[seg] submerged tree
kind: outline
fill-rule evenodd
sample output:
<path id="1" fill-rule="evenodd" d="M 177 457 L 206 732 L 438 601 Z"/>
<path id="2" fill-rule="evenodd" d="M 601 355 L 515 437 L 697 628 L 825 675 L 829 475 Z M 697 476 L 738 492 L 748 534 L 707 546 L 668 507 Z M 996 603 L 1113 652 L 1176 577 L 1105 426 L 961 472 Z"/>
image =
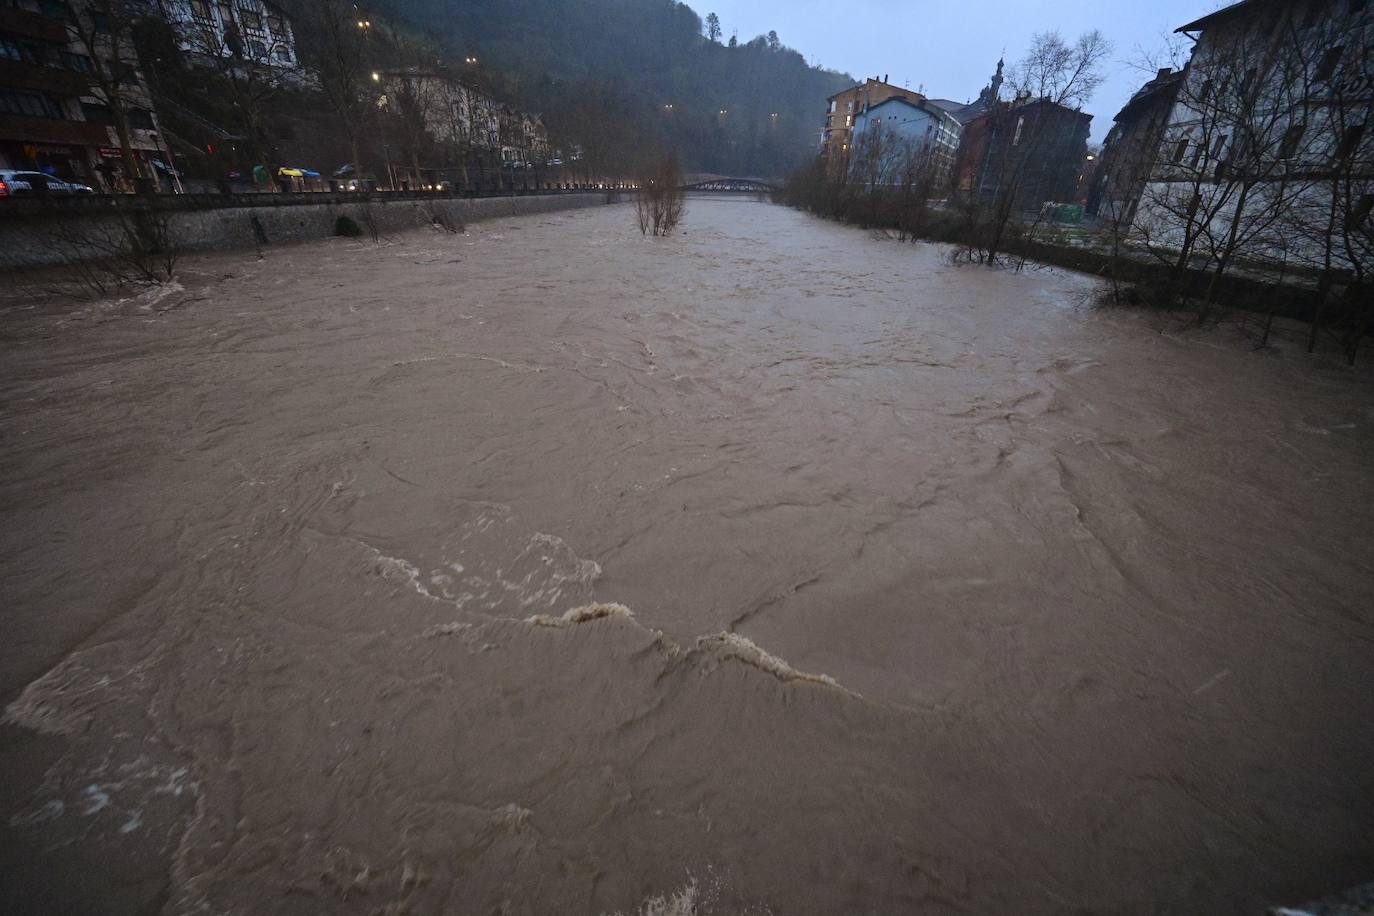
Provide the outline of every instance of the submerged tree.
<path id="1" fill-rule="evenodd" d="M 683 177 L 675 154 L 669 153 L 655 164 L 641 181 L 636 201 L 636 215 L 639 228 L 644 235 L 667 236 L 675 229 L 685 212 L 685 195 L 683 189 Z"/>

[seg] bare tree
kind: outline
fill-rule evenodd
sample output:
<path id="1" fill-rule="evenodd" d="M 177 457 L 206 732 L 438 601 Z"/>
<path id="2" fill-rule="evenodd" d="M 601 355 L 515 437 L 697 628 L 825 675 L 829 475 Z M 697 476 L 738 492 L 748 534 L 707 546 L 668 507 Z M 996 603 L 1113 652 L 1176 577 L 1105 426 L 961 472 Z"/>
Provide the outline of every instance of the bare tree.
<path id="1" fill-rule="evenodd" d="M 149 104 L 139 70 L 134 38 L 135 29 L 143 14 L 143 7 L 132 0 L 93 0 L 67 18 L 68 34 L 81 48 L 91 63 L 88 74 L 91 92 L 108 110 L 120 150 L 124 175 L 133 182 L 134 188 L 144 194 L 155 190 L 151 177 L 146 174 L 133 149 L 129 115 L 135 108 Z"/>
<path id="2" fill-rule="evenodd" d="M 1310 196 L 1314 176 L 1302 167 L 1310 141 L 1308 118 L 1312 98 L 1310 42 L 1283 33 L 1292 24 L 1291 11 L 1278 9 L 1275 18 L 1258 18 L 1225 24 L 1199 48 L 1190 64 L 1161 153 L 1162 161 L 1142 197 L 1142 212 L 1136 227 L 1146 250 L 1170 266 L 1166 295 L 1170 304 L 1190 297 L 1187 281 L 1190 270 L 1204 272 L 1208 278 L 1202 290 L 1194 291 L 1199 323 L 1211 318 L 1223 278 L 1239 262 L 1248 260 L 1287 265 L 1296 255 L 1288 237 L 1293 211 Z"/>
<path id="3" fill-rule="evenodd" d="M 1343 344 L 1352 362 L 1369 327 L 1371 306 L 1367 290 L 1374 264 L 1374 159 L 1369 140 L 1374 128 L 1374 55 L 1369 26 L 1361 29 L 1337 16 L 1309 21 L 1290 17 L 1285 23 L 1284 53 L 1303 57 L 1303 66 L 1292 68 L 1305 78 L 1304 132 L 1295 166 L 1311 178 L 1307 192 L 1290 209 L 1291 221 L 1303 243 L 1302 252 L 1306 264 L 1318 273 L 1317 297 L 1308 338 L 1308 350 L 1314 349 L 1331 315 L 1333 301 L 1342 305 L 1346 328 Z M 1300 42 L 1299 37 L 1313 38 L 1312 31 L 1321 40 Z M 1336 297 L 1342 285 L 1345 291 L 1343 304 Z"/>
<path id="4" fill-rule="evenodd" d="M 638 225 L 644 235 L 665 236 L 671 234 L 683 217 L 685 210 L 685 199 L 682 174 L 675 155 L 670 153 L 661 159 L 641 181 L 639 191 L 636 197 L 636 216 Z"/>
<path id="5" fill-rule="evenodd" d="M 1010 82 L 1015 93 L 1037 99 L 1046 99 L 1067 108 L 1080 109 L 1090 100 L 1103 79 L 1103 66 L 1111 51 L 1111 45 L 1099 30 L 1082 33 L 1070 46 L 1056 30 L 1034 34 L 1029 51 L 1013 72 Z"/>
<path id="6" fill-rule="evenodd" d="M 1053 173 L 1073 158 L 1075 173 L 1078 149 L 1059 148 L 1069 141 L 1080 147 L 1087 137 L 1076 138 L 1077 126 L 1069 130 L 1067 120 L 1087 126 L 1079 112 L 1102 80 L 1102 69 L 1112 46 L 1098 30 L 1085 33 L 1070 46 L 1056 31 L 1036 34 L 1028 53 L 1013 72 L 1011 82 L 1015 97 L 1011 103 L 994 102 L 993 111 L 986 116 L 987 150 L 979 171 L 980 179 L 962 200 L 956 201 L 975 241 L 966 257 L 990 265 L 996 265 L 1013 229 L 1013 216 L 1019 209 L 1040 204 L 1031 198 L 1053 181 Z"/>
<path id="7" fill-rule="evenodd" d="M 369 55 L 368 44 L 373 26 L 370 19 L 360 19 L 357 6 L 344 0 L 304 0 L 301 14 L 309 18 L 309 28 L 302 31 L 314 37 L 313 57 L 320 90 L 329 108 L 339 120 L 348 140 L 355 175 L 361 179 L 364 170 L 360 148 L 360 139 L 373 107 L 369 88 L 370 72 L 366 67 Z"/>
<path id="8" fill-rule="evenodd" d="M 266 22 L 252 22 L 254 38 L 247 38 L 243 16 L 260 14 L 227 4 L 219 4 L 213 14 L 222 17 L 222 28 L 216 29 L 209 22 L 197 27 L 179 29 L 179 37 L 186 43 L 196 65 L 206 67 L 219 78 L 216 87 L 226 92 L 255 162 L 265 162 L 268 158 L 269 132 L 265 122 L 272 104 L 290 84 L 299 77 L 300 71 L 292 56 L 292 40 L 285 16 L 269 15 Z"/>

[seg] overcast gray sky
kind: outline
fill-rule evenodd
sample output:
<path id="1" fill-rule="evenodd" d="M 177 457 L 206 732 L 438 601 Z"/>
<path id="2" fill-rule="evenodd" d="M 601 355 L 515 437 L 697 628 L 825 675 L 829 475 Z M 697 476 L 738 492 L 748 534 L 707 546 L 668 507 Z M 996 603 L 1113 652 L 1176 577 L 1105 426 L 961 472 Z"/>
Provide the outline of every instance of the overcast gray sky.
<path id="1" fill-rule="evenodd" d="M 1115 114 L 1147 76 L 1127 64 L 1137 57 L 1137 47 L 1154 48 L 1163 45 L 1162 35 L 1224 4 L 1216 0 L 912 0 L 687 0 L 703 18 L 713 10 L 721 19 L 725 41 L 736 30 L 741 42 L 776 29 L 782 42 L 804 54 L 809 61 L 859 77 L 889 75 L 889 82 L 924 91 L 927 96 L 971 100 L 987 82 L 1004 47 L 1009 66 L 1023 55 L 1033 33 L 1057 28 L 1068 40 L 1091 28 L 1099 28 L 1115 46 L 1106 79 L 1087 108 L 1093 116 L 1092 141 L 1101 142 Z"/>

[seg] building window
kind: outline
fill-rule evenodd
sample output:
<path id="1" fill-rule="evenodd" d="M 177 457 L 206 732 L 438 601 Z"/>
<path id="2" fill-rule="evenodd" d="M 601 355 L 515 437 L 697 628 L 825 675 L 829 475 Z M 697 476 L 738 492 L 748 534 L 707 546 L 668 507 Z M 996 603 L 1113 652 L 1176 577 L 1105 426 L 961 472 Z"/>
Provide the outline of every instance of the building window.
<path id="1" fill-rule="evenodd" d="M 212 20 L 210 8 L 206 0 L 190 0 L 190 7 L 193 18 L 207 22 Z"/>
<path id="2" fill-rule="evenodd" d="M 1258 68 L 1250 68 L 1246 72 L 1241 84 L 1240 91 L 1242 97 L 1247 96 L 1253 87 L 1258 75 Z"/>
<path id="3" fill-rule="evenodd" d="M 1173 162 L 1177 164 L 1182 162 L 1187 152 L 1189 142 L 1187 138 L 1183 138 L 1178 141 L 1175 148 L 1173 158 Z"/>
<path id="4" fill-rule="evenodd" d="M 1214 144 L 1211 154 L 1214 159 L 1220 159 L 1225 149 L 1228 138 L 1228 135 L 1219 135 Z"/>
<path id="5" fill-rule="evenodd" d="M 1359 124 L 1348 127 L 1343 133 L 1336 154 L 1337 159 L 1345 159 L 1351 157 L 1358 149 L 1365 130 L 1365 124 Z"/>
<path id="6" fill-rule="evenodd" d="M 1287 160 L 1294 158 L 1305 131 L 1305 124 L 1296 124 L 1291 126 L 1286 130 L 1282 140 L 1278 159 Z"/>
<path id="7" fill-rule="evenodd" d="M 38 10 L 40 14 L 48 18 L 67 20 L 71 20 L 71 9 L 64 0 L 39 0 L 38 4 Z"/>
<path id="8" fill-rule="evenodd" d="M 266 59 L 268 54 L 267 49 L 263 42 L 256 40 L 249 40 L 248 45 L 249 51 L 252 56 L 257 59 Z"/>
<path id="9" fill-rule="evenodd" d="M 291 57 L 289 49 L 284 45 L 278 45 L 275 49 L 275 57 L 279 62 L 290 63 Z"/>
<path id="10" fill-rule="evenodd" d="M 1021 138 L 1024 126 L 1025 119 L 1023 115 L 1018 118 L 1012 141 L 1012 146 L 1018 146 Z"/>
<path id="11" fill-rule="evenodd" d="M 62 65 L 65 69 L 84 74 L 90 74 L 94 72 L 93 64 L 90 58 L 80 54 L 66 51 L 62 51 L 59 55 Z"/>
<path id="12" fill-rule="evenodd" d="M 283 38 L 287 37 L 287 30 L 284 18 L 279 15 L 272 14 L 268 16 L 268 24 L 273 34 Z"/>
<path id="13" fill-rule="evenodd" d="M 135 108 L 129 110 L 126 114 L 126 120 L 129 128 L 143 130 L 154 130 L 155 126 L 150 112 L 142 109 Z"/>
<path id="14" fill-rule="evenodd" d="M 239 12 L 241 21 L 246 28 L 255 31 L 263 32 L 263 20 L 261 15 L 257 12 L 240 7 Z"/>
<path id="15" fill-rule="evenodd" d="M 91 123 L 106 126 L 113 126 L 113 116 L 108 106 L 102 103 L 82 103 L 82 111 L 84 120 Z"/>
<path id="16" fill-rule="evenodd" d="M 1314 79 L 1318 81 L 1329 80 L 1334 75 L 1344 50 L 1344 46 L 1334 46 L 1326 51 L 1320 60 L 1314 73 Z"/>
<path id="17" fill-rule="evenodd" d="M 1363 194 L 1347 216 L 1346 225 L 1348 229 L 1353 230 L 1362 226 L 1369 218 L 1371 213 L 1374 209 L 1374 194 Z"/>
<path id="18" fill-rule="evenodd" d="M 0 59 L 6 59 L 24 62 L 31 62 L 26 46 L 7 36 L 0 36 Z"/>
<path id="19" fill-rule="evenodd" d="M 64 119 L 65 115 L 60 105 L 50 97 L 40 92 L 0 89 L 0 112 L 12 115 L 52 119 Z"/>

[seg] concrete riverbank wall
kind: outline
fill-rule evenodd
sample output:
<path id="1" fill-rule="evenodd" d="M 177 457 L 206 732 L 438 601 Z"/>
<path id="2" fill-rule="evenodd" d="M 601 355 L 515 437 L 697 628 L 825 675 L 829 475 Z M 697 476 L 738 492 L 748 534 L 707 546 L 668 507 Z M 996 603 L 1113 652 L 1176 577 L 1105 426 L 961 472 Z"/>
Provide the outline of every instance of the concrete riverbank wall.
<path id="1" fill-rule="evenodd" d="M 490 218 L 534 214 L 604 205 L 613 199 L 605 190 L 495 197 L 469 198 L 444 195 L 360 195 L 336 194 L 230 197 L 207 196 L 200 200 L 168 198 L 148 202 L 120 198 L 105 205 L 98 201 L 57 202 L 13 201 L 0 208 L 0 271 L 53 266 L 114 256 L 135 233 L 186 252 L 276 246 L 337 235 L 340 217 L 346 217 L 359 232 L 388 234 L 437 225 L 451 226 Z"/>

